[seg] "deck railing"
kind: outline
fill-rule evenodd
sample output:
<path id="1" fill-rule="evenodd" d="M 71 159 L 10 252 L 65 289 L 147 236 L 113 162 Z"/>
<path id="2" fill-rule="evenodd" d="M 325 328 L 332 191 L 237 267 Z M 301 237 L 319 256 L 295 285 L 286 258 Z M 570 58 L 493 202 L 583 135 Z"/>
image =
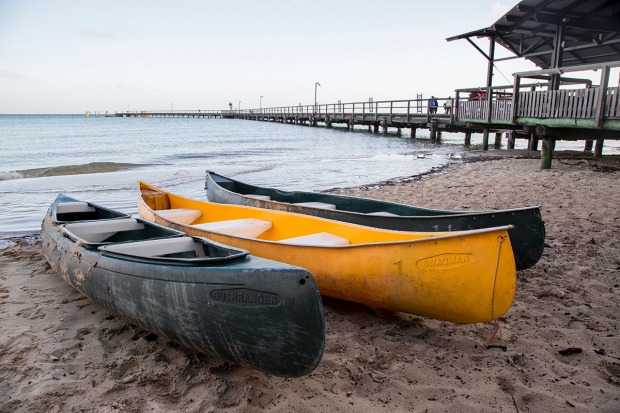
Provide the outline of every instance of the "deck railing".
<path id="1" fill-rule="evenodd" d="M 514 124 L 518 118 L 592 119 L 596 128 L 602 127 L 604 120 L 620 119 L 620 87 L 609 87 L 610 69 L 620 67 L 620 61 L 606 63 L 546 69 L 536 71 L 515 73 L 514 85 L 457 90 L 457 103 L 456 120 L 461 121 L 476 121 L 488 123 L 496 122 Z M 600 71 L 601 75 L 600 86 L 592 86 L 592 80 L 564 77 L 567 72 Z M 545 83 L 521 84 L 521 78 L 547 81 Z M 581 83 L 586 86 L 579 89 L 566 87 Z M 550 88 L 551 84 L 560 85 L 564 88 Z"/>
<path id="2" fill-rule="evenodd" d="M 528 91 L 520 92 L 516 112 L 516 117 L 543 118 L 592 119 L 596 114 L 596 109 L 599 98 L 600 88 L 596 88 Z M 484 121 L 488 119 L 488 111 L 489 105 L 487 99 L 459 100 L 457 116 L 458 120 L 475 120 Z M 503 96 L 499 98 L 494 98 L 491 104 L 491 120 L 511 122 L 513 115 L 513 101 Z M 602 116 L 607 119 L 620 119 L 620 88 L 615 87 L 606 89 L 605 105 Z"/>

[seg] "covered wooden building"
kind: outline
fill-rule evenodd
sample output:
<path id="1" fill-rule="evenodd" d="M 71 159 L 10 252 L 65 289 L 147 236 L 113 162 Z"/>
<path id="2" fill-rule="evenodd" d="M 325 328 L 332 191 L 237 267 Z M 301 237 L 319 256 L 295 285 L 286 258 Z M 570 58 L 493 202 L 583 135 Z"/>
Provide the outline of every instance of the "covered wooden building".
<path id="1" fill-rule="evenodd" d="M 605 139 L 620 139 L 620 90 L 615 79 L 610 82 L 610 71 L 620 66 L 620 0 L 522 0 L 490 27 L 447 38 L 448 41 L 463 39 L 471 43 L 488 61 L 486 86 L 456 90 L 455 116 L 457 121 L 485 128 L 485 147 L 488 146 L 488 129 L 501 129 L 514 132 L 514 136 L 530 139 L 530 149 L 536 149 L 542 139 L 541 169 L 550 168 L 556 140 L 586 140 L 586 150 L 591 150 L 595 141 L 594 157 L 601 157 Z M 540 70 L 515 73 L 513 85 L 493 86 L 494 66 L 498 61 L 523 58 L 534 63 Z M 571 75 L 577 72 L 597 73 L 598 83 Z M 496 45 L 500 45 L 512 53 L 510 57 L 496 58 Z M 472 38 L 488 38 L 489 44 L 487 52 L 473 42 Z"/>

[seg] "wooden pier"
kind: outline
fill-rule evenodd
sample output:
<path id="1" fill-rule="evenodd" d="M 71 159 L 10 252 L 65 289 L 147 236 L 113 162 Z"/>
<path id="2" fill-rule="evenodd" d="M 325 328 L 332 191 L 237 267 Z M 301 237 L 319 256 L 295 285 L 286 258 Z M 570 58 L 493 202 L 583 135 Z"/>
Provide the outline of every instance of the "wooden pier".
<path id="1" fill-rule="evenodd" d="M 450 108 L 454 105 L 454 98 L 437 98 L 438 103 L 432 114 L 428 106 L 428 100 L 421 98 L 415 99 L 382 101 L 303 105 L 241 110 L 177 110 L 173 111 L 159 110 L 149 110 L 117 112 L 109 116 L 120 117 L 178 117 L 238 119 L 295 124 L 302 125 L 331 127 L 335 125 L 342 125 L 348 130 L 353 130 L 357 127 L 366 127 L 370 131 L 376 133 L 380 131 L 386 133 L 390 130 L 402 133 L 403 129 L 410 129 L 409 135 L 415 138 L 418 129 L 428 129 L 432 141 L 440 139 L 442 132 L 460 132 L 465 134 L 465 144 L 471 143 L 471 133 L 482 133 L 484 128 L 477 125 L 470 125 L 458 121 L 451 109 L 447 110 L 442 106 L 445 102 L 452 102 Z M 497 129 L 492 129 L 497 133 L 502 133 Z"/>
<path id="2" fill-rule="evenodd" d="M 197 118 L 221 118 L 223 111 L 217 110 L 145 110 L 141 111 L 134 111 L 116 112 L 112 115 L 107 115 L 105 116 L 120 117 L 174 117 Z"/>
<path id="3" fill-rule="evenodd" d="M 223 112 L 223 117 L 251 120 L 287 123 L 299 125 L 303 125 L 332 127 L 334 125 L 342 125 L 348 130 L 352 130 L 357 126 L 367 127 L 369 131 L 376 133 L 380 131 L 386 133 L 390 128 L 400 133 L 405 129 L 410 129 L 410 137 L 416 137 L 417 129 L 429 129 L 431 141 L 437 139 L 441 132 L 462 132 L 470 135 L 474 132 L 482 132 L 483 128 L 475 125 L 471 126 L 457 122 L 452 110 L 447 111 L 442 107 L 443 103 L 453 99 L 444 98 L 438 99 L 439 105 L 432 114 L 429 110 L 427 100 L 421 98 L 417 99 L 382 101 L 302 105 Z"/>

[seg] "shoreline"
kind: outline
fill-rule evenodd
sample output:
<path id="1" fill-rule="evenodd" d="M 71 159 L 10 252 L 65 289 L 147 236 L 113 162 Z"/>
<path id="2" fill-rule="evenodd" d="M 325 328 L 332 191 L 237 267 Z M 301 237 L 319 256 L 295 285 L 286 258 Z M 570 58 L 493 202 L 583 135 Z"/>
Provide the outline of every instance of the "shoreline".
<path id="1" fill-rule="evenodd" d="M 376 189 L 385 186 L 390 186 L 419 181 L 451 170 L 464 163 L 494 161 L 505 159 L 531 159 L 540 161 L 540 151 L 536 151 L 515 149 L 511 150 L 503 149 L 468 151 L 461 153 L 461 159 L 457 160 L 453 160 L 439 167 L 434 167 L 430 170 L 422 173 L 403 177 L 397 177 L 369 184 L 346 187 L 338 187 L 329 189 L 321 192 L 329 193 Z M 601 158 L 597 159 L 593 158 L 592 154 L 579 151 L 556 151 L 554 154 L 554 165 L 561 164 L 571 160 L 578 161 L 582 161 L 601 169 L 609 171 L 620 171 L 620 155 L 605 155 Z"/>
<path id="2" fill-rule="evenodd" d="M 16 245 L 0 250 L 0 315 L 3 333 L 0 344 L 3 368 L 0 372 L 0 411 L 29 412 L 87 410 L 99 411 L 212 412 L 292 412 L 338 411 L 356 413 L 393 412 L 526 412 L 524 411 L 617 413 L 620 397 L 620 265 L 618 231 L 620 227 L 620 170 L 614 163 L 574 159 L 554 160 L 554 169 L 540 171 L 539 159 L 504 158 L 465 161 L 421 178 L 373 187 L 340 189 L 347 194 L 447 209 L 476 210 L 541 205 L 549 246 L 535 267 L 518 272 L 517 296 L 511 309 L 499 320 L 500 330 L 489 349 L 482 346 L 492 324 L 456 324 L 362 306 L 325 297 L 326 348 L 319 366 L 308 375 L 297 379 L 275 378 L 227 362 L 217 357 L 193 352 L 125 322 L 79 294 L 52 272 L 41 256 L 39 243 L 11 237 Z"/>

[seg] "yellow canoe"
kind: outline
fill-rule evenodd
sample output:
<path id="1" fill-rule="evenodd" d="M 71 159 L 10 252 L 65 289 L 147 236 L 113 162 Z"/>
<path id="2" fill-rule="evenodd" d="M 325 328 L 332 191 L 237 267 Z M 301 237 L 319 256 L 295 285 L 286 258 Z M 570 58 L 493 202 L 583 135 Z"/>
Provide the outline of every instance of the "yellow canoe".
<path id="1" fill-rule="evenodd" d="M 143 219 L 183 231 L 190 235 L 205 237 L 224 244 L 248 250 L 254 255 L 295 265 L 308 269 L 314 277 L 323 295 L 381 308 L 461 323 L 485 322 L 497 319 L 507 312 L 513 302 L 516 289 L 516 267 L 508 232 L 509 226 L 460 232 L 440 233 L 403 232 L 373 228 L 292 213 L 242 206 L 211 203 L 179 196 L 139 181 L 140 196 L 138 202 L 138 212 Z"/>

